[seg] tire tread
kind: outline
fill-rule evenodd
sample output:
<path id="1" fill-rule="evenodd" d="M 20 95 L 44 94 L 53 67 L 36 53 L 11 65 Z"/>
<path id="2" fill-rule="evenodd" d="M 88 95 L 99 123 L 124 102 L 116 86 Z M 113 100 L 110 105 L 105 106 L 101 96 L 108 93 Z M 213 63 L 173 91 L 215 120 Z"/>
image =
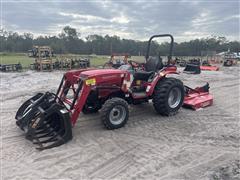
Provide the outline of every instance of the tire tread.
<path id="1" fill-rule="evenodd" d="M 169 91 L 170 88 L 175 85 L 179 85 L 183 87 L 183 83 L 179 79 L 173 78 L 169 77 L 171 78 L 165 78 L 161 80 L 156 84 L 153 96 L 153 105 L 155 109 L 157 112 L 158 113 L 164 116 L 169 116 L 173 115 L 177 113 L 177 111 L 171 111 L 166 103 L 168 101 L 168 97 L 167 95 Z M 182 99 L 181 105 L 180 108 L 182 105 L 183 101 Z"/>
<path id="2" fill-rule="evenodd" d="M 100 117 L 105 127 L 110 130 L 113 129 L 115 129 L 123 127 L 126 123 L 128 119 L 128 104 L 124 99 L 116 97 L 109 99 L 103 104 L 101 111 L 101 115 Z M 116 127 L 113 126 L 109 121 L 109 113 L 110 109 L 112 109 L 114 105 L 115 105 L 118 104 L 125 106 L 127 110 L 126 119 L 127 120 L 124 120 L 122 124 Z"/>

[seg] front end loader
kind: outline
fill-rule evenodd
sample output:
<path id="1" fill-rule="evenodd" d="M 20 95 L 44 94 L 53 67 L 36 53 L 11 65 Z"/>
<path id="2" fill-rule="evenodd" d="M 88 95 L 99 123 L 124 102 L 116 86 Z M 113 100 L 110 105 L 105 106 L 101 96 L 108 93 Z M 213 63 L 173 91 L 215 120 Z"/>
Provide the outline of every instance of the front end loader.
<path id="1" fill-rule="evenodd" d="M 39 93 L 21 105 L 16 114 L 16 123 L 25 133 L 27 138 L 37 145 L 39 150 L 51 148 L 62 145 L 72 139 L 72 127 L 75 125 L 80 113 L 88 114 L 100 111 L 100 118 L 103 124 L 106 128 L 111 130 L 123 127 L 127 122 L 129 115 L 128 104 L 136 105 L 142 103 L 148 102 L 152 100 L 154 108 L 158 114 L 165 116 L 175 115 L 182 106 L 187 103 L 191 106 L 198 108 L 204 105 L 212 105 L 212 97 L 203 99 L 202 96 L 209 96 L 208 88 L 201 88 L 193 89 L 185 87 L 182 81 L 172 77 L 168 77 L 169 74 L 178 74 L 176 66 L 169 65 L 172 57 L 173 44 L 173 37 L 168 34 L 156 35 L 151 37 L 148 42 L 146 57 L 146 63 L 140 63 L 131 61 L 117 69 L 85 69 L 69 71 L 65 73 L 63 77 L 56 93 L 47 92 L 45 93 Z M 170 37 L 171 40 L 167 66 L 163 64 L 160 56 L 149 57 L 151 41 L 159 37 Z M 196 106 L 193 102 L 197 99 L 198 103 Z"/>

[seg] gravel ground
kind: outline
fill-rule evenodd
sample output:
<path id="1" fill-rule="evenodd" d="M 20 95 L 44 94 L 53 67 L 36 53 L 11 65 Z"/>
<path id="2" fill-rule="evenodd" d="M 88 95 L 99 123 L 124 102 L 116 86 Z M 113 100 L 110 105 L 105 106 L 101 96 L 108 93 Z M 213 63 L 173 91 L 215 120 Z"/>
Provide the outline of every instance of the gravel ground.
<path id="1" fill-rule="evenodd" d="M 63 179 L 67 180 L 74 179 L 117 179 L 150 179 L 177 180 L 188 179 L 192 180 L 201 179 L 240 179 L 240 161 L 239 142 L 240 138 L 239 125 L 239 92 L 239 67 L 226 67 L 217 72 L 203 72 L 199 75 L 182 74 L 179 78 L 188 86 L 203 85 L 206 81 L 210 83 L 211 91 L 214 96 L 214 105 L 210 107 L 196 111 L 182 108 L 178 114 L 172 117 L 163 117 L 156 114 L 151 103 L 130 107 L 130 119 L 124 128 L 112 131 L 105 130 L 99 119 L 99 114 L 81 115 L 73 132 L 74 137 L 72 141 L 60 147 L 42 151 L 36 150 L 31 142 L 24 139 L 23 132 L 16 127 L 14 117 L 17 109 L 24 101 L 36 93 L 49 90 L 56 91 L 63 72 L 42 73 L 29 71 L 21 73 L 1 73 L 0 95 L 1 99 L 1 155 L 1 173 L 2 179 Z"/>

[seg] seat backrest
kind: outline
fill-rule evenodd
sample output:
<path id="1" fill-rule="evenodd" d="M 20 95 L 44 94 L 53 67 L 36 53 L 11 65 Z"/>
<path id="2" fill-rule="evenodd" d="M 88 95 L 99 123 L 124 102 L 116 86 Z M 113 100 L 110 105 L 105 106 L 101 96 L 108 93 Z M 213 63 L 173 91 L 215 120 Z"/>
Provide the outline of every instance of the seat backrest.
<path id="1" fill-rule="evenodd" d="M 155 72 L 163 68 L 162 58 L 157 56 L 155 57 L 149 57 L 146 63 L 145 64 L 145 69 L 147 72 L 151 71 Z"/>

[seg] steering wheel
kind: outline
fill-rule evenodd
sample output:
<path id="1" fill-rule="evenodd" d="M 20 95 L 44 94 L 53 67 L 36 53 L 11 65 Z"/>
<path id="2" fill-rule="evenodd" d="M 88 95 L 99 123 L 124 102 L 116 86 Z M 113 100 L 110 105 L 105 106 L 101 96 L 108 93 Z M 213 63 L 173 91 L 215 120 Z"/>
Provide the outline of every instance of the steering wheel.
<path id="1" fill-rule="evenodd" d="M 131 65 L 134 70 L 140 69 L 144 69 L 144 65 L 145 64 L 141 63 L 131 60 L 130 60 L 127 62 Z"/>

